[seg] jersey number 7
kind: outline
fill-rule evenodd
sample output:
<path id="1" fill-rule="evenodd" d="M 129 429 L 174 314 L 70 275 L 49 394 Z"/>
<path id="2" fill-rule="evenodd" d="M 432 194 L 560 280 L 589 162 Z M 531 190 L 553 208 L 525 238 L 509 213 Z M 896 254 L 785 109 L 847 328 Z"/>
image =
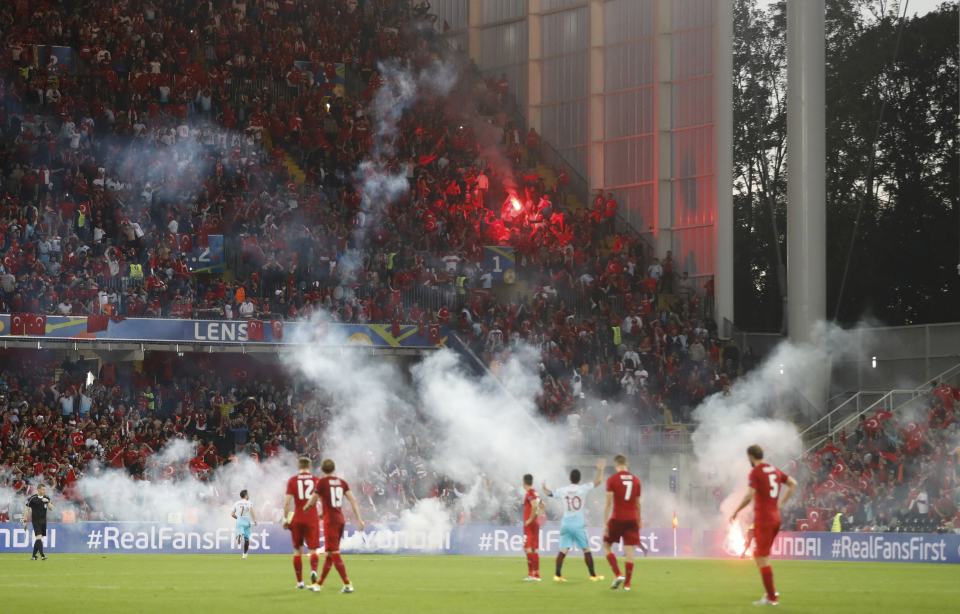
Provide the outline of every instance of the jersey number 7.
<path id="1" fill-rule="evenodd" d="M 629 501 L 631 497 L 633 485 L 633 481 L 632 478 L 626 476 L 622 476 L 622 482 L 625 488 L 624 497 L 624 501 Z"/>

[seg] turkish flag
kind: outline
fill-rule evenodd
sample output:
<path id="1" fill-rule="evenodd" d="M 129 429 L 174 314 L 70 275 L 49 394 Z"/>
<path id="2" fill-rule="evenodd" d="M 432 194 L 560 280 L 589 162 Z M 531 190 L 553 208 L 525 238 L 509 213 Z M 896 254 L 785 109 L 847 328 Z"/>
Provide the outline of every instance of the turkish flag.
<path id="1" fill-rule="evenodd" d="M 283 321 L 279 320 L 272 320 L 271 323 L 271 327 L 272 337 L 274 341 L 278 341 L 283 339 Z"/>
<path id="2" fill-rule="evenodd" d="M 253 341 L 263 341 L 264 337 L 264 333 L 263 322 L 259 320 L 249 320 L 248 323 L 247 330 L 248 340 Z"/>
<path id="3" fill-rule="evenodd" d="M 11 314 L 10 323 L 10 335 L 22 335 L 26 334 L 26 322 L 29 316 L 28 314 L 19 313 Z"/>
<path id="4" fill-rule="evenodd" d="M 107 330 L 109 322 L 109 316 L 101 314 L 89 315 L 87 321 L 87 333 L 95 333 Z"/>
<path id="5" fill-rule="evenodd" d="M 32 336 L 41 336 L 45 335 L 46 329 L 46 316 L 44 315 L 29 314 L 26 318 L 25 329 L 25 334 Z"/>

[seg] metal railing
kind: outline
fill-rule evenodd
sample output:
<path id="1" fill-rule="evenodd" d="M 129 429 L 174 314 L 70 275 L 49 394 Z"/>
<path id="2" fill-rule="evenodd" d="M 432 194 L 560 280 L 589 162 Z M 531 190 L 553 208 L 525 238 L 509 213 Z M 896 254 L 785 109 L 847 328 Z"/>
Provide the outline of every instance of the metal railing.
<path id="1" fill-rule="evenodd" d="M 937 382 L 955 382 L 960 380 L 960 363 L 913 389 L 896 389 L 888 391 L 871 402 L 867 402 L 869 398 L 867 395 L 876 393 L 859 393 L 804 430 L 801 434 L 804 441 L 814 441 L 806 447 L 806 453 L 810 453 L 822 445 L 837 433 L 857 423 L 860 417 L 880 410 L 892 412 L 902 411 L 920 399 L 925 398 Z"/>
<path id="2" fill-rule="evenodd" d="M 581 425 L 567 429 L 567 445 L 569 450 L 576 454 L 604 454 L 616 450 L 631 455 L 657 452 L 664 453 L 689 453 L 693 451 L 692 439 L 693 425 L 681 424 L 665 425 L 634 426 L 620 425 Z"/>

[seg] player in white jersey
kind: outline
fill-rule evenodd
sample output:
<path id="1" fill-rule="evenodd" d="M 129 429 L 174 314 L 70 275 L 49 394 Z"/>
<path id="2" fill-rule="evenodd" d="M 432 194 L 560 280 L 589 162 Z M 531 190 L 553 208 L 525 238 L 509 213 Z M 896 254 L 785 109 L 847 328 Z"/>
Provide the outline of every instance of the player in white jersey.
<path id="1" fill-rule="evenodd" d="M 236 527 L 237 543 L 243 547 L 242 559 L 246 559 L 248 554 L 251 531 L 251 526 L 257 524 L 252 502 L 249 500 L 248 491 L 245 489 L 240 492 L 240 498 L 234 505 L 231 515 L 236 521 Z"/>
<path id="2" fill-rule="evenodd" d="M 567 582 L 562 575 L 563 561 L 571 547 L 575 545 L 584 552 L 584 557 L 590 576 L 590 581 L 602 581 L 603 577 L 596 574 L 593 559 L 588 540 L 585 517 L 585 500 L 588 493 L 601 483 L 606 463 L 605 459 L 601 459 L 596 466 L 595 478 L 592 483 L 580 484 L 581 475 L 579 469 L 573 469 L 570 474 L 571 484 L 552 491 L 547 488 L 546 484 L 542 484 L 542 490 L 548 497 L 561 500 L 564 508 L 561 525 L 560 550 L 556 559 L 556 572 L 554 578 L 554 582 Z"/>

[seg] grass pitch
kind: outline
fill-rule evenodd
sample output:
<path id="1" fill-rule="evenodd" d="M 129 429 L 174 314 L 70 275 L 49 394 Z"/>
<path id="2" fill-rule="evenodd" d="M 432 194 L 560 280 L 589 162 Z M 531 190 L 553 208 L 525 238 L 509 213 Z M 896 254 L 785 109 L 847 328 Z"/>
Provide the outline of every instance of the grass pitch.
<path id="1" fill-rule="evenodd" d="M 630 611 L 737 612 L 757 611 L 750 603 L 763 593 L 753 561 L 671 560 L 640 559 L 636 565 L 633 592 L 609 591 L 610 570 L 602 557 L 597 556 L 598 571 L 608 577 L 603 583 L 589 583 L 581 557 L 568 557 L 564 569 L 568 584 L 551 582 L 553 559 L 545 556 L 541 564 L 545 579 L 541 584 L 523 583 L 526 567 L 524 558 L 440 556 L 344 556 L 356 593 L 339 594 L 340 581 L 334 569 L 321 593 L 297 590 L 289 555 L 252 555 L 247 560 L 227 555 L 52 555 L 47 561 L 31 561 L 26 554 L 0 556 L 0 612 L 161 612 L 169 614 L 200 612 L 290 612 L 307 610 L 348 612 L 580 612 L 597 613 Z M 960 567 L 948 565 L 775 561 L 775 580 L 782 595 L 779 612 L 945 612 L 960 603 Z"/>

